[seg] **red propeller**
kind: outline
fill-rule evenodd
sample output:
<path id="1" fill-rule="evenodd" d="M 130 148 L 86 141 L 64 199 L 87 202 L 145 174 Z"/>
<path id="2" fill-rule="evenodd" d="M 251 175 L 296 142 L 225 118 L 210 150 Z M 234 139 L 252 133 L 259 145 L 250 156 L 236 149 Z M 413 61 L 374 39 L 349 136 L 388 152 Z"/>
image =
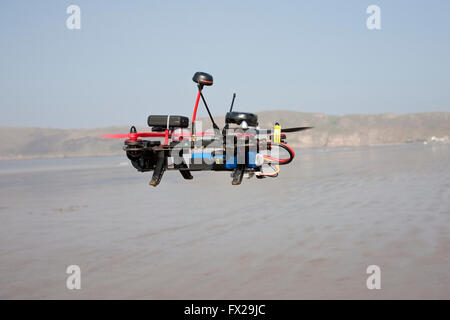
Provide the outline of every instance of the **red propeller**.
<path id="1" fill-rule="evenodd" d="M 132 141 L 136 141 L 138 138 L 143 137 L 149 137 L 166 138 L 166 133 L 164 132 L 144 132 L 138 133 L 134 127 L 130 128 L 130 133 L 126 134 L 109 134 L 99 135 L 98 137 L 102 138 L 111 139 L 128 139 Z M 189 137 L 193 134 L 187 132 L 177 133 L 173 134 L 169 132 L 167 134 L 168 139 L 174 135 L 178 137 Z M 214 132 L 200 132 L 195 134 L 197 135 L 195 136 L 205 136 L 214 135 Z"/>
<path id="2" fill-rule="evenodd" d="M 171 134 L 167 132 L 144 132 L 138 133 L 135 127 L 133 125 L 130 129 L 130 133 L 126 134 L 106 134 L 98 136 L 101 138 L 114 139 L 127 139 L 133 141 L 139 140 L 138 139 L 138 138 L 143 137 L 157 137 L 161 138 L 162 137 L 167 138 L 171 136 Z"/>
<path id="3" fill-rule="evenodd" d="M 114 139 L 122 139 L 127 138 L 131 140 L 136 139 L 140 137 L 165 137 L 165 133 L 163 132 L 140 132 L 142 133 L 138 133 L 118 134 L 106 134 L 98 136 L 101 138 Z M 169 136 L 171 135 L 170 133 Z"/>

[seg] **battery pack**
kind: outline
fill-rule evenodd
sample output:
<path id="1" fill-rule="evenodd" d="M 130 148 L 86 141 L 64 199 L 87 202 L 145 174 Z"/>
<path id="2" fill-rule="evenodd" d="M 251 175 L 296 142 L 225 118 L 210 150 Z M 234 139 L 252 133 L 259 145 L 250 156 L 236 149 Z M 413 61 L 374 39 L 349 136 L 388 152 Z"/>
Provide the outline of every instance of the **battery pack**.
<path id="1" fill-rule="evenodd" d="M 167 127 L 172 128 L 187 128 L 189 125 L 189 118 L 184 116 L 170 115 L 150 115 L 148 118 L 148 126 L 152 127 L 167 128 Z"/>

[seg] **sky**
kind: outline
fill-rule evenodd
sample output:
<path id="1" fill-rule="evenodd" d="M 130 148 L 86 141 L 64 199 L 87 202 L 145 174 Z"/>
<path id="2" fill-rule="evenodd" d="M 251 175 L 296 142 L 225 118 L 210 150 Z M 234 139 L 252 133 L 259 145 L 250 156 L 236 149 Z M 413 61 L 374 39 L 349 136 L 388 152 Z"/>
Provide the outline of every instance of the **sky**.
<path id="1" fill-rule="evenodd" d="M 237 93 L 235 110 L 251 112 L 266 110 L 290 110 L 340 115 L 393 112 L 399 113 L 439 111 L 450 111 L 450 1 L 361 0 L 251 1 L 186 0 L 182 1 L 135 1 L 78 0 L 30 1 L 0 1 L 0 126 L 25 126 L 63 128 L 104 127 L 114 125 L 144 125 L 149 114 L 173 114 L 191 116 L 197 90 L 191 76 L 197 71 L 209 72 L 214 78 L 214 85 L 203 90 L 213 115 L 223 116 L 229 107 L 233 92 Z M 381 11 L 381 30 L 369 30 L 365 24 L 369 15 L 365 12 L 369 5 L 378 5 Z M 68 5 L 78 5 L 81 11 L 81 28 L 70 30 L 66 25 Z M 203 107 L 198 115 L 207 116 Z"/>

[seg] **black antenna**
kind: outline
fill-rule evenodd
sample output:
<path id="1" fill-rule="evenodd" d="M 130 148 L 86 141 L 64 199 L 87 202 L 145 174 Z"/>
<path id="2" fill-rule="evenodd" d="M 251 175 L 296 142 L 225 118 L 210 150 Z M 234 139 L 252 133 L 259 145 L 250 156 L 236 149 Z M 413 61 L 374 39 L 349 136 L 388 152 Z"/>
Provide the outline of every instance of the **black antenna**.
<path id="1" fill-rule="evenodd" d="M 233 108 L 236 95 L 236 93 L 233 93 L 232 103 L 231 104 L 229 113 L 230 111 L 231 113 Z"/>
<path id="2" fill-rule="evenodd" d="M 214 130 L 215 129 L 219 129 L 219 128 L 214 121 L 214 120 L 211 114 L 205 99 L 201 91 L 200 90 L 200 94 L 203 102 L 205 106 L 211 121 L 213 125 Z"/>

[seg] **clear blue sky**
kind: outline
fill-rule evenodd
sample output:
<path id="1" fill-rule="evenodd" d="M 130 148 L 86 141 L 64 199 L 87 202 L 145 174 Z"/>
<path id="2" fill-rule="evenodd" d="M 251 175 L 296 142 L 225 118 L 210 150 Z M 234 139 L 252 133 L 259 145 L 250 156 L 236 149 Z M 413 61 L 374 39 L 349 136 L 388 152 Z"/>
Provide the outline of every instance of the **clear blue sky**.
<path id="1" fill-rule="evenodd" d="M 397 112 L 450 111 L 450 1 L 375 1 L 352 0 L 316 1 L 212 1 L 103 1 L 95 0 L 10 1 L 0 3 L 0 125 L 73 128 L 116 125 L 145 124 L 148 114 L 178 114 L 191 116 L 196 90 L 191 78 L 195 71 L 209 72 L 214 76 L 215 84 L 204 91 L 214 115 L 222 115 L 228 107 L 233 92 L 237 92 L 236 109 L 251 112 L 269 109 L 284 109 L 335 114 Z M 369 31 L 366 27 L 366 8 L 372 4 L 381 6 L 381 31 Z M 81 7 L 81 30 L 66 29 L 67 8 L 71 3 Z"/>

